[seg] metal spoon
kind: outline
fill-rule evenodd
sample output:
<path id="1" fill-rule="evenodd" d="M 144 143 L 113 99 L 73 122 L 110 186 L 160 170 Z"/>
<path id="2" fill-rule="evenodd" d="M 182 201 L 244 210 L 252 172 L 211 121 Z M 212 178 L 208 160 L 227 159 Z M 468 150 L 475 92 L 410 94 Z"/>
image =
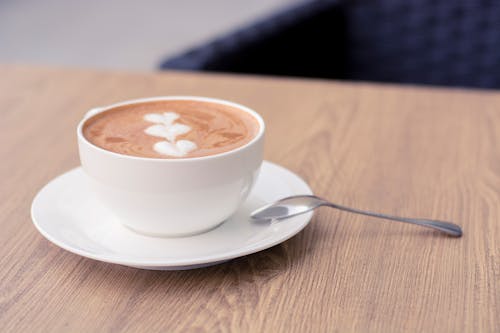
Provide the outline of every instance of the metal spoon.
<path id="1" fill-rule="evenodd" d="M 438 230 L 454 237 L 462 237 L 462 230 L 458 225 L 448 222 L 426 219 L 408 218 L 389 215 L 356 209 L 347 207 L 332 203 L 313 195 L 298 195 L 285 198 L 273 203 L 260 208 L 251 213 L 251 217 L 256 220 L 280 220 L 305 213 L 315 209 L 321 206 L 326 206 L 335 208 L 353 213 L 402 222 L 414 224 Z"/>

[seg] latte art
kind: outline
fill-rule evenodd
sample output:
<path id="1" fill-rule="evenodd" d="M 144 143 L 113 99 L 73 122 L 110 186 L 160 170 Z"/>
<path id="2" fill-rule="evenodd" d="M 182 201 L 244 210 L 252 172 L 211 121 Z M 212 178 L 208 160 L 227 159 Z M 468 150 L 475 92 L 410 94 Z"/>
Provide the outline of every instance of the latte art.
<path id="1" fill-rule="evenodd" d="M 153 149 L 160 154 L 178 157 L 184 156 L 197 148 L 196 143 L 188 140 L 183 140 L 175 141 L 177 136 L 188 133 L 191 129 L 189 126 L 177 123 L 173 123 L 181 116 L 174 112 L 166 112 L 162 114 L 155 113 L 153 114 L 146 114 L 144 117 L 145 120 L 156 124 L 149 127 L 144 130 L 145 134 L 163 138 L 166 140 L 155 143 Z"/>
<path id="2" fill-rule="evenodd" d="M 121 105 L 108 109 L 89 118 L 84 124 L 82 129 L 83 135 L 89 142 L 99 147 L 112 152 L 139 157 L 156 158 L 182 158 L 199 157 L 223 153 L 240 147 L 250 142 L 259 132 L 260 125 L 255 117 L 242 109 L 221 103 L 187 100 L 176 100 L 172 99 Z"/>

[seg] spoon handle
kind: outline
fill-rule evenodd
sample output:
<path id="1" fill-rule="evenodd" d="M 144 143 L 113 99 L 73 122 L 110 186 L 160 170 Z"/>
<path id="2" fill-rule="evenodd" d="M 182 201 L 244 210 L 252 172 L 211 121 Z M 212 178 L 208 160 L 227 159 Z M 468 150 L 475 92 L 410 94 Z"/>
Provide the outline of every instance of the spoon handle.
<path id="1" fill-rule="evenodd" d="M 438 230 L 447 234 L 454 237 L 462 237 L 462 232 L 461 228 L 457 225 L 452 223 L 443 221 L 426 219 L 410 218 L 401 217 L 378 213 L 347 207 L 332 203 L 329 202 L 324 205 L 357 214 L 360 214 L 368 216 L 402 222 L 419 225 L 430 228 Z"/>

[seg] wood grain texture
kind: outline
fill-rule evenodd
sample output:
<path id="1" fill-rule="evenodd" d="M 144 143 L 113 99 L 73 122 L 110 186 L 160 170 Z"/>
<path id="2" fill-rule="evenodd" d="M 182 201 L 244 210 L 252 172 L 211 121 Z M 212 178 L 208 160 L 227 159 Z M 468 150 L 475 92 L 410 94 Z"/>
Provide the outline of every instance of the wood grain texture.
<path id="1" fill-rule="evenodd" d="M 500 332 L 500 92 L 491 92 L 316 81 L 178 73 L 120 73 L 18 66 L 0 66 L 0 326 L 2 331 L 85 332 L 97 331 L 168 332 Z M 342 204 L 389 213 L 456 221 L 463 226 L 465 234 L 461 239 L 448 238 L 430 230 L 326 209 L 319 210 L 306 230 L 285 243 L 265 251 L 210 268 L 177 272 L 148 271 L 107 264 L 73 255 L 49 243 L 33 228 L 29 213 L 32 197 L 50 179 L 79 164 L 74 129 L 84 112 L 92 107 L 138 97 L 181 94 L 220 97 L 248 105 L 262 114 L 268 125 L 265 157 L 304 176 L 317 194 Z"/>

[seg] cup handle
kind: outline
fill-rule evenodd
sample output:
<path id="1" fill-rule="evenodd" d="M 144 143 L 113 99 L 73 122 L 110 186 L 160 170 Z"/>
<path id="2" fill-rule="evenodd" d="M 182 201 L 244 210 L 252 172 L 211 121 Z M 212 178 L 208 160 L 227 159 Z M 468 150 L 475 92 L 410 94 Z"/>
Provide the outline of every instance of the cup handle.
<path id="1" fill-rule="evenodd" d="M 96 107 L 89 110 L 84 116 L 84 118 L 85 120 L 97 114 L 103 110 L 105 108 L 100 107 Z"/>

